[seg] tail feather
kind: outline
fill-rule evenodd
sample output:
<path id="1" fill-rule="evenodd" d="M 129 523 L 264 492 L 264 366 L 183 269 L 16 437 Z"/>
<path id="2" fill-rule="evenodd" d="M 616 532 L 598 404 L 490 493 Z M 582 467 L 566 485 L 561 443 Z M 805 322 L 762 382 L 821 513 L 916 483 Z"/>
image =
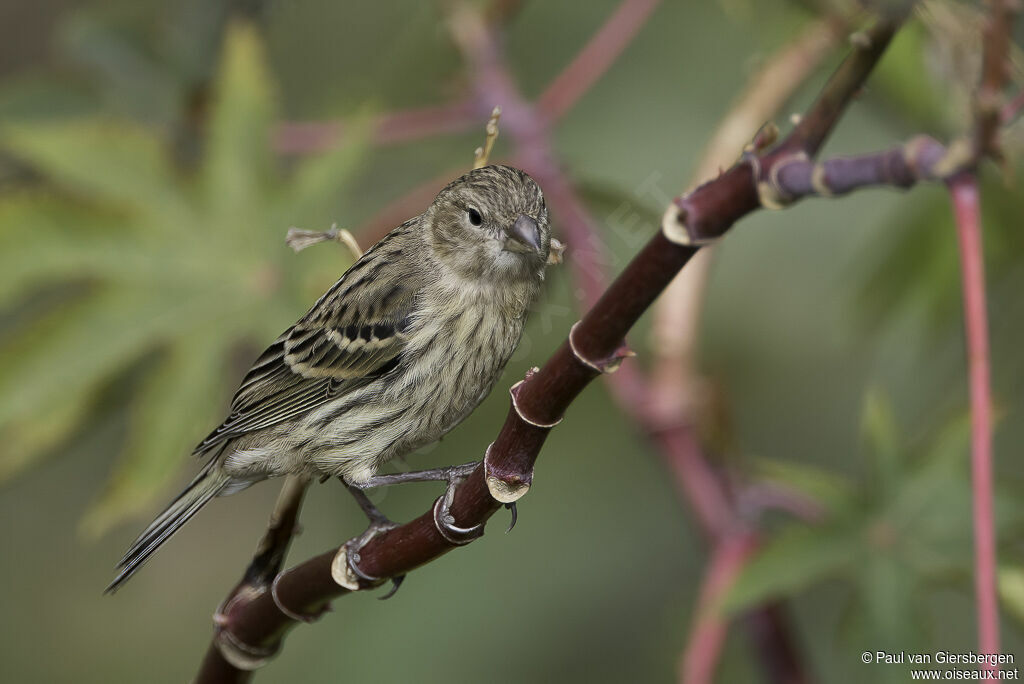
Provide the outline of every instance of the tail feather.
<path id="1" fill-rule="evenodd" d="M 113 593 L 125 582 L 176 532 L 207 503 L 213 498 L 223 493 L 232 483 L 231 477 L 215 466 L 215 461 L 211 461 L 199 474 L 143 532 L 136 539 L 118 564 L 119 573 L 106 589 L 104 593 Z"/>

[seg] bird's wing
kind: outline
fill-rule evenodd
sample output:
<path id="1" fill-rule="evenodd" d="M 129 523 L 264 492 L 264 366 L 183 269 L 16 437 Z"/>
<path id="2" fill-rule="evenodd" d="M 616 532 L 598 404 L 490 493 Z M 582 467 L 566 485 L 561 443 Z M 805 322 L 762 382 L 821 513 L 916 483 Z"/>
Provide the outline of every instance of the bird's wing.
<path id="1" fill-rule="evenodd" d="M 275 340 L 251 367 L 233 398 L 230 414 L 222 424 L 195 448 L 194 453 L 200 455 L 226 440 L 297 417 L 391 370 L 397 363 L 407 339 L 406 330 L 420 288 L 416 273 L 402 268 L 401 249 L 389 235 L 354 264 L 305 316 Z"/>

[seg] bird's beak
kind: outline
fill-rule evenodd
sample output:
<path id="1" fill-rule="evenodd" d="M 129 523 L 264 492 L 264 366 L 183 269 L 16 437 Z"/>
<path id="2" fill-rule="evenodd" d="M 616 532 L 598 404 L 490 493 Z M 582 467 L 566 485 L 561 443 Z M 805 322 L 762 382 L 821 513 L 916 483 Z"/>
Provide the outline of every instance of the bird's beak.
<path id="1" fill-rule="evenodd" d="M 528 251 L 540 252 L 542 248 L 540 230 L 536 220 L 526 215 L 519 215 L 507 232 L 507 238 L 505 242 L 505 248 L 511 251 L 517 251 L 521 252 Z"/>

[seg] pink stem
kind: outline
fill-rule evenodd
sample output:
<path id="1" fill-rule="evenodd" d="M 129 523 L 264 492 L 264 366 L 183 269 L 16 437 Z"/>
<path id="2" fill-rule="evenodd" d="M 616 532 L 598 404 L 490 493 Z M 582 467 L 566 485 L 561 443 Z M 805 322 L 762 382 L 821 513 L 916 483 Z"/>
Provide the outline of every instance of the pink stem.
<path id="1" fill-rule="evenodd" d="M 355 232 L 362 245 L 373 245 L 397 226 L 421 213 L 424 207 L 429 206 L 436 195 L 452 178 L 456 178 L 464 172 L 463 167 L 449 170 L 422 183 L 409 190 L 404 194 L 391 202 L 361 225 Z"/>
<path id="2" fill-rule="evenodd" d="M 624 0 L 570 63 L 546 88 L 537 101 L 538 108 L 551 121 L 555 121 L 563 116 L 593 85 L 617 59 L 623 50 L 630 44 L 661 0 Z"/>
<path id="3" fill-rule="evenodd" d="M 382 114 L 374 119 L 371 133 L 373 142 L 380 145 L 394 144 L 426 138 L 441 134 L 462 132 L 479 125 L 479 114 L 471 101 L 465 101 Z M 345 135 L 347 126 L 343 121 L 286 121 L 278 124 L 274 133 L 274 147 L 280 154 L 305 154 L 327 149 L 334 145 Z"/>
<path id="4" fill-rule="evenodd" d="M 1002 125 L 1011 124 L 1024 107 L 1024 89 L 1003 106 L 1000 115 Z"/>
<path id="5" fill-rule="evenodd" d="M 695 614 L 696 618 L 679 666 L 679 681 L 683 684 L 706 684 L 711 682 L 727 632 L 728 623 L 719 610 L 717 604 L 739 574 L 756 547 L 756 539 L 753 533 L 726 537 L 714 547 L 702 585 Z"/>
<path id="6" fill-rule="evenodd" d="M 971 407 L 971 435 L 974 533 L 975 537 L 975 582 L 980 652 L 999 653 L 999 621 L 996 584 L 996 546 L 993 507 L 993 480 L 989 351 L 987 313 L 978 184 L 974 173 L 964 173 L 949 182 L 949 186 L 957 227 L 961 262 Z M 997 670 L 996 665 L 987 665 L 986 669 Z"/>

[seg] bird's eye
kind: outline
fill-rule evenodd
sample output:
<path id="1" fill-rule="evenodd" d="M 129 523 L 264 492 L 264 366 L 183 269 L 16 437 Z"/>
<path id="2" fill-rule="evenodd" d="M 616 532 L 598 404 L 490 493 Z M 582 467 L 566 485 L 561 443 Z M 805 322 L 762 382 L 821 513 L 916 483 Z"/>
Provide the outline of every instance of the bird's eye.
<path id="1" fill-rule="evenodd" d="M 468 208 L 468 215 L 470 223 L 475 226 L 480 226 L 482 223 L 482 216 L 479 211 L 474 208 Z"/>

